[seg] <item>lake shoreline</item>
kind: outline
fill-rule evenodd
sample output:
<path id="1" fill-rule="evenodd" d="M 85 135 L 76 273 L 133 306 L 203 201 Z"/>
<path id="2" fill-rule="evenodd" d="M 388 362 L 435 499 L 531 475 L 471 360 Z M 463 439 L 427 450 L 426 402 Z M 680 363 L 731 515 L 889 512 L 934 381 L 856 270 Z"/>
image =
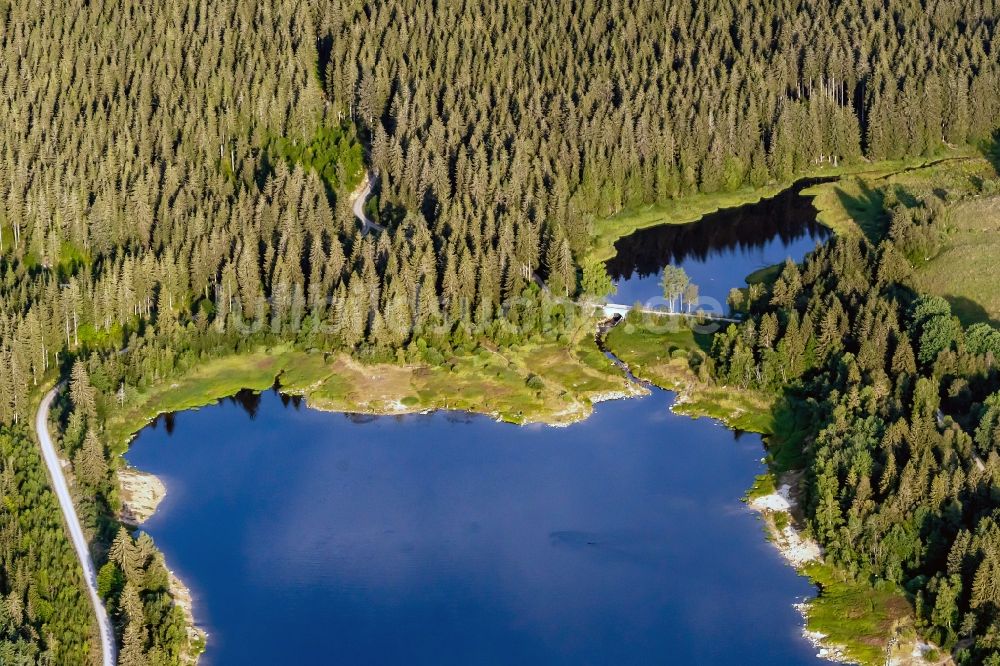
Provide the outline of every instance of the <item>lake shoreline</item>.
<path id="1" fill-rule="evenodd" d="M 266 387 L 252 385 L 234 390 L 230 386 L 224 395 L 208 392 L 202 400 L 184 406 L 183 411 L 196 410 L 213 405 L 232 397 L 242 390 L 261 392 L 269 388 L 285 396 L 302 398 L 309 409 L 327 413 L 360 414 L 377 417 L 400 416 L 446 411 L 456 411 L 481 416 L 513 425 L 539 424 L 550 427 L 563 428 L 584 421 L 592 415 L 594 406 L 602 402 L 640 397 L 650 393 L 645 388 L 624 378 L 619 388 L 606 387 L 597 391 L 581 392 L 565 409 L 518 421 L 501 412 L 450 407 L 449 402 L 454 396 L 443 394 L 429 404 L 405 404 L 400 398 L 346 406 L 316 395 L 320 384 L 310 385 L 294 384 L 286 388 L 279 385 L 284 370 L 278 370 Z M 122 506 L 118 518 L 132 529 L 138 529 L 155 514 L 168 491 L 166 484 L 158 476 L 130 465 L 126 461 L 117 472 Z M 182 610 L 190 643 L 194 649 L 188 657 L 189 663 L 196 663 L 208 639 L 208 632 L 197 622 L 191 590 L 170 568 L 169 588 L 175 604 Z M 121 460 L 138 433 L 165 415 L 175 413 L 173 409 L 154 409 L 155 413 L 127 435 Z M 609 368 L 608 376 L 617 377 L 617 369 Z M 178 381 L 170 382 L 170 388 L 178 388 Z"/>
<path id="2" fill-rule="evenodd" d="M 616 358 L 625 374 L 623 385 L 577 390 L 577 384 L 560 378 L 555 386 L 541 369 L 536 376 L 533 363 L 520 357 L 516 350 L 496 349 L 487 344 L 484 348 L 531 386 L 531 379 L 537 378 L 535 390 L 547 397 L 528 412 L 512 408 L 500 409 L 467 398 L 460 388 L 424 392 L 412 390 L 413 379 L 400 383 L 401 373 L 417 374 L 416 366 L 398 363 L 366 366 L 349 357 L 330 362 L 331 353 L 288 352 L 300 358 L 275 362 L 238 387 L 239 380 L 208 386 L 184 402 L 159 407 L 155 398 L 141 407 L 146 417 L 127 421 L 117 432 L 123 436 L 118 453 L 127 451 L 129 440 L 162 414 L 207 406 L 233 395 L 241 388 L 259 391 L 274 387 L 286 395 L 302 397 L 311 410 L 386 417 L 441 411 L 460 411 L 518 425 L 539 424 L 563 428 L 591 417 L 594 405 L 604 401 L 630 398 L 650 393 L 639 378 L 643 368 L 634 374 L 628 364 Z M 658 383 L 654 372 L 652 384 L 675 394 L 669 409 L 675 413 L 695 418 L 712 417 L 731 430 L 763 431 L 758 424 L 766 403 L 735 389 L 711 387 L 690 376 L 671 377 L 674 381 Z M 153 515 L 166 489 L 160 479 L 126 467 L 119 480 L 123 489 L 123 522 L 139 525 Z M 754 508 L 765 516 L 771 536 L 781 555 L 797 570 L 821 557 L 818 546 L 802 538 L 797 528 L 789 524 L 778 530 L 770 513 L 782 510 L 766 506 Z M 614 231 L 627 230 L 619 238 L 642 228 L 699 220 L 707 214 L 730 205 L 711 205 L 690 220 L 671 220 L 669 214 L 656 222 L 649 216 L 629 230 L 624 223 Z M 189 591 L 172 574 L 171 591 L 194 632 L 195 623 Z M 787 187 L 774 185 L 756 190 L 749 198 L 745 192 L 734 193 L 735 208 L 783 192 Z M 825 645 L 817 633 L 803 630 L 803 635 L 826 653 L 821 656 L 837 660 L 842 656 L 835 647 Z M 328 390 L 332 379 L 342 379 L 346 373 L 359 393 Z M 790 485 L 774 499 L 784 501 L 789 515 L 795 511 Z M 252 354 L 241 361 L 252 366 L 261 366 Z M 272 349 L 262 353 L 267 361 L 274 361 Z M 322 370 L 302 366 L 321 361 Z M 832 175 L 845 175 L 853 170 L 842 169 Z M 485 372 L 481 378 L 491 396 Z M 181 377 L 167 389 L 178 389 Z M 872 171 L 886 165 L 867 165 Z M 793 187 L 807 176 L 787 185 Z M 611 374 L 604 370 L 604 380 Z"/>
<path id="3" fill-rule="evenodd" d="M 615 470 L 620 468 L 613 466 L 609 469 L 601 459 L 609 455 L 618 458 L 618 446 L 625 446 L 624 440 L 634 441 L 643 448 L 639 449 L 651 452 L 656 451 L 656 455 L 660 462 L 649 469 L 662 468 L 666 465 L 665 458 L 672 460 L 669 464 L 670 468 L 683 469 L 690 464 L 700 468 L 700 464 L 693 462 L 701 459 L 706 455 L 711 456 L 707 459 L 735 461 L 742 461 L 739 466 L 724 464 L 722 468 L 731 470 L 721 474 L 719 483 L 724 484 L 726 489 L 725 498 L 721 498 L 718 488 L 706 490 L 707 496 L 713 498 L 713 507 L 715 501 L 721 499 L 727 508 L 721 511 L 713 511 L 713 517 L 708 519 L 721 528 L 725 525 L 740 525 L 736 533 L 741 534 L 739 544 L 745 544 L 738 548 L 738 552 L 743 552 L 748 548 L 752 549 L 754 553 L 753 557 L 765 564 L 769 576 L 776 576 L 776 581 L 784 581 L 779 584 L 790 587 L 785 588 L 785 593 L 780 593 L 775 597 L 774 588 L 766 588 L 769 590 L 761 600 L 768 599 L 767 604 L 769 608 L 775 600 L 778 605 L 773 607 L 777 610 L 772 617 L 777 618 L 771 622 L 779 623 L 782 627 L 796 625 L 796 617 L 791 603 L 809 593 L 805 586 L 805 581 L 796 582 L 796 577 L 781 564 L 776 562 L 765 553 L 755 549 L 760 543 L 761 534 L 752 517 L 747 512 L 740 510 L 743 515 L 736 524 L 731 522 L 731 510 L 741 491 L 736 488 L 742 488 L 744 481 L 752 476 L 759 465 L 759 454 L 756 450 L 756 443 L 751 448 L 749 442 L 745 442 L 743 446 L 733 446 L 731 432 L 706 421 L 699 425 L 694 425 L 694 421 L 686 418 L 667 416 L 672 398 L 672 392 L 655 390 L 646 398 L 642 400 L 616 400 L 614 405 L 608 404 L 605 409 L 600 409 L 595 412 L 594 418 L 597 422 L 595 431 L 585 426 L 584 429 L 565 435 L 559 434 L 563 428 L 537 427 L 525 429 L 523 436 L 521 430 L 512 430 L 499 425 L 493 425 L 488 417 L 484 417 L 472 419 L 463 419 L 457 415 L 454 420 L 463 424 L 468 423 L 471 430 L 466 430 L 466 425 L 455 431 L 456 442 L 461 442 L 460 451 L 457 460 L 467 459 L 467 455 L 477 459 L 481 455 L 486 455 L 488 459 L 492 459 L 488 453 L 491 449 L 490 439 L 494 440 L 493 445 L 499 445 L 501 449 L 515 454 L 515 459 L 521 461 L 529 468 L 545 470 L 552 460 L 545 464 L 546 456 L 542 455 L 540 460 L 530 461 L 535 457 L 528 454 L 535 446 L 519 446 L 513 447 L 509 446 L 515 441 L 520 441 L 520 437 L 525 437 L 525 445 L 535 442 L 538 446 L 538 452 L 542 453 L 547 447 L 546 442 L 561 441 L 568 445 L 559 457 L 562 461 L 555 463 L 558 470 L 571 463 L 563 457 L 568 455 L 572 457 L 575 450 L 580 452 L 578 460 L 592 462 L 584 464 L 596 465 L 592 470 L 599 476 L 587 478 L 608 480 L 612 486 L 620 485 L 623 481 Z M 194 483 L 208 481 L 215 476 L 207 469 L 214 467 L 213 458 L 207 450 L 218 450 L 214 445 L 215 435 L 222 432 L 232 432 L 235 423 L 247 423 L 246 427 L 253 430 L 254 436 L 259 438 L 256 444 L 248 437 L 237 437 L 229 444 L 219 443 L 228 448 L 229 453 L 224 452 L 216 456 L 225 459 L 231 458 L 233 450 L 246 450 L 248 458 L 256 458 L 254 451 L 272 450 L 276 448 L 263 443 L 270 440 L 268 435 L 256 435 L 256 428 L 263 426 L 267 428 L 266 432 L 271 432 L 272 428 L 277 427 L 281 428 L 278 432 L 293 432 L 285 429 L 294 424 L 309 424 L 309 430 L 302 433 L 303 441 L 319 441 L 314 437 L 310 437 L 308 433 L 313 432 L 341 432 L 341 434 L 332 436 L 331 442 L 345 442 L 354 441 L 363 451 L 375 445 L 375 441 L 379 441 L 388 436 L 388 446 L 398 454 L 413 460 L 428 460 L 428 454 L 421 446 L 418 456 L 411 446 L 398 446 L 403 442 L 422 441 L 428 431 L 437 432 L 432 424 L 436 421 L 443 426 L 452 420 L 450 416 L 440 413 L 432 417 L 402 420 L 390 419 L 382 419 L 378 424 L 370 423 L 368 419 L 362 419 L 357 424 L 346 418 L 325 419 L 316 414 L 310 415 L 301 414 L 297 415 L 292 403 L 280 400 L 277 393 L 269 391 L 264 393 L 260 411 L 256 418 L 262 424 L 253 426 L 248 420 L 242 409 L 247 404 L 226 402 L 212 410 L 220 416 L 208 416 L 207 410 L 201 410 L 201 414 L 192 414 L 189 418 L 177 419 L 177 429 L 174 435 L 176 446 L 165 446 L 168 436 L 162 426 L 147 433 L 149 437 L 143 436 L 140 445 L 136 447 L 136 455 L 129 457 L 133 465 L 142 469 L 150 469 L 172 480 L 176 474 L 183 473 L 175 469 L 176 465 L 186 466 L 185 460 L 191 460 L 192 455 L 196 456 L 208 466 L 205 471 L 195 474 L 190 477 L 184 476 L 185 490 L 184 495 L 187 499 L 181 504 L 170 503 L 170 519 L 165 521 L 156 520 L 156 528 L 153 532 L 155 539 L 162 540 L 164 546 L 170 546 L 169 550 L 177 560 L 178 571 L 190 571 L 193 577 L 194 587 L 198 592 L 198 598 L 212 594 L 211 598 L 204 599 L 205 607 L 205 614 L 213 616 L 215 627 L 213 634 L 218 635 L 219 653 L 214 646 L 210 648 L 210 654 L 213 659 L 218 655 L 228 654 L 232 643 L 228 638 L 229 634 L 223 625 L 218 625 L 219 615 L 226 606 L 227 596 L 206 581 L 217 580 L 213 578 L 205 578 L 206 575 L 211 576 L 211 567 L 203 572 L 196 566 L 192 569 L 193 563 L 192 557 L 199 557 L 198 552 L 183 545 L 189 541 L 182 534 L 193 534 L 189 545 L 198 549 L 197 545 L 202 537 L 198 535 L 203 533 L 203 528 L 189 524 L 185 518 L 188 511 L 203 512 L 203 508 L 200 504 L 196 506 L 191 504 L 191 494 L 197 486 L 190 485 Z M 554 545 L 557 558 L 563 558 L 568 556 L 574 559 L 581 557 L 590 562 L 592 557 L 604 558 L 610 555 L 617 561 L 620 556 L 616 541 L 622 536 L 614 530 L 606 533 L 595 525 L 587 525 L 588 520 L 581 524 L 571 520 L 569 525 L 558 524 L 564 520 L 557 518 L 552 528 L 556 529 L 566 527 L 581 529 L 579 538 L 587 540 L 578 542 L 572 530 L 568 531 L 570 541 L 550 543 L 550 537 L 545 536 L 548 532 L 541 532 L 542 536 L 538 544 L 548 550 Z M 664 418 L 670 418 L 671 422 L 681 425 L 682 430 L 675 432 L 694 433 L 701 433 L 700 437 L 695 434 L 690 441 L 703 441 L 706 446 L 698 448 L 707 452 L 705 453 L 693 453 L 687 457 L 688 462 L 677 468 L 676 448 L 665 447 L 658 436 Z M 788 638 L 772 638 L 783 645 L 788 645 L 792 651 L 788 654 L 797 654 L 803 657 L 808 651 L 808 645 L 800 641 L 791 633 L 785 633 L 781 631 L 769 631 L 769 636 L 776 637 L 782 634 Z M 351 475 L 355 469 L 363 469 L 358 461 L 356 450 L 352 456 L 350 445 L 344 452 L 339 446 L 335 448 L 340 453 L 333 453 L 329 447 L 324 447 L 324 456 L 330 456 L 331 463 L 338 460 L 350 461 Z M 301 459 L 304 455 L 312 468 L 321 469 L 325 468 L 313 457 L 316 453 L 305 450 L 298 453 L 295 457 Z M 362 530 L 373 529 L 375 534 L 383 534 L 383 526 L 377 522 L 373 524 L 363 522 L 358 525 Z M 647 474 L 642 472 L 641 476 L 645 478 L 646 482 L 658 488 L 657 493 L 662 492 L 662 482 L 656 481 Z M 721 586 L 732 587 L 721 581 L 711 572 L 709 567 L 704 574 Z M 686 479 L 691 480 L 689 485 L 693 487 L 703 487 L 702 483 L 693 481 L 694 476 L 685 472 L 679 472 L 684 474 Z M 714 542 L 720 537 L 721 531 L 714 529 L 709 530 L 714 536 L 707 537 L 708 542 Z M 579 489 L 586 494 L 593 495 L 593 488 L 587 490 L 591 485 L 588 481 Z M 268 494 L 266 487 L 261 487 L 255 482 L 251 482 L 256 492 Z M 594 436 L 590 433 L 607 431 L 611 439 L 605 442 L 602 435 Z M 222 506 L 229 510 L 231 496 L 228 491 L 222 494 L 230 498 L 222 502 Z M 348 429 L 358 435 L 345 439 L 341 429 Z M 630 502 L 639 501 L 634 499 L 636 491 L 631 490 L 622 497 L 633 498 L 625 501 Z M 225 559 L 228 548 L 211 556 L 213 560 L 221 557 Z M 485 439 L 478 439 L 476 433 L 484 432 L 494 433 Z M 251 524 L 257 525 L 260 521 L 252 516 L 257 514 L 254 512 L 248 515 Z M 476 453 L 476 442 L 482 442 L 484 453 Z M 682 505 L 675 505 L 672 510 L 685 512 L 691 515 L 691 511 L 685 511 Z M 387 460 L 379 455 L 379 468 L 385 467 Z M 636 438 L 629 435 L 629 433 L 648 433 L 648 437 L 644 436 Z M 640 541 L 640 552 L 645 550 L 648 544 L 644 539 Z M 338 505 L 345 511 L 351 512 L 350 503 Z M 630 428 L 629 423 L 641 423 L 648 425 L 639 426 L 634 430 Z M 753 635 L 754 628 L 752 624 L 746 626 L 748 635 Z M 647 464 L 641 465 L 637 469 L 646 468 L 648 463 L 652 461 L 642 456 L 640 460 L 648 460 Z M 346 484 L 338 483 L 333 485 L 344 487 L 355 487 L 351 483 Z M 624 462 L 620 469 L 631 469 L 630 463 Z M 712 450 L 725 451 L 725 454 L 715 454 L 707 453 Z M 760 585 L 753 582 L 748 589 L 756 590 Z M 662 535 L 671 533 L 669 529 L 665 532 L 657 529 L 656 534 Z M 635 418 L 620 419 L 622 414 L 628 414 Z M 208 521 L 212 525 L 217 524 L 217 516 Z M 728 612 L 720 611 L 720 618 L 728 616 Z M 246 543 L 246 536 L 239 538 L 239 543 Z M 446 432 L 451 432 L 455 426 L 448 425 Z M 674 443 L 679 446 L 683 446 L 683 439 Z M 413 474 L 413 471 L 402 473 L 404 477 Z M 594 499 L 599 505 L 603 505 L 604 500 Z M 240 446 L 248 446 L 260 448 L 241 449 Z M 545 472 L 539 472 L 543 478 L 548 478 Z M 580 438 L 590 443 L 580 447 L 583 443 Z M 342 469 L 339 467 L 331 467 L 331 471 Z M 433 463 L 435 468 L 439 467 L 441 463 Z M 272 474 L 277 474 L 276 468 L 272 468 Z M 394 465 L 388 465 L 392 469 L 399 469 Z M 683 626 L 675 623 L 671 621 L 672 626 Z M 391 432 L 398 433 L 396 437 L 392 437 Z M 738 596 L 743 596 L 738 592 L 731 592 Z M 279 417 L 278 414 L 288 414 L 284 417 Z M 517 496 L 522 496 L 520 491 L 516 491 Z M 702 539 L 702 548 L 707 539 Z M 528 461 L 524 460 L 524 455 L 528 455 Z M 661 562 L 671 560 L 659 558 Z M 220 428 L 219 432 L 212 429 L 216 427 Z M 701 520 L 692 516 L 691 520 Z M 483 524 L 488 524 L 489 520 L 484 520 Z M 281 418 L 277 421 L 272 421 L 273 418 Z M 722 458 L 716 458 L 715 455 L 722 455 Z M 209 426 L 212 422 L 219 425 Z M 450 456 L 447 460 L 456 460 Z M 630 547 L 624 552 L 631 552 Z M 562 534 L 562 532 L 555 532 L 552 534 Z M 516 478 L 524 478 L 517 474 Z M 345 462 L 344 470 L 348 469 Z M 380 477 L 385 472 L 379 472 Z M 698 496 L 703 491 L 698 490 Z M 364 478 L 368 478 L 367 471 Z M 243 475 L 239 478 L 247 479 Z M 762 640 L 761 645 L 767 643 Z M 592 453 L 587 453 L 588 448 Z M 390 521 L 389 526 L 394 526 Z M 637 417 L 641 414 L 641 420 Z M 209 642 L 215 644 L 215 640 Z M 323 474 L 323 478 L 328 478 Z M 631 488 L 631 484 L 626 484 Z M 161 466 L 165 464 L 170 466 Z"/>
<path id="4" fill-rule="evenodd" d="M 622 387 L 583 394 L 565 411 L 551 413 L 552 418 L 532 420 L 514 421 L 495 411 L 478 411 L 474 409 L 456 409 L 448 406 L 449 395 L 438 396 L 443 405 L 429 406 L 423 404 L 407 405 L 400 400 L 390 400 L 368 404 L 365 409 L 348 408 L 316 398 L 313 386 L 294 385 L 283 389 L 279 384 L 282 373 L 278 373 L 267 388 L 249 388 L 255 392 L 262 392 L 269 388 L 282 395 L 302 398 L 309 409 L 325 413 L 358 414 L 375 417 L 398 416 L 454 411 L 480 416 L 515 425 L 541 425 L 554 428 L 565 428 L 588 419 L 593 413 L 595 405 L 602 402 L 648 396 L 651 392 L 650 387 L 672 394 L 668 409 L 673 412 L 691 418 L 709 417 L 731 430 L 736 429 L 725 416 L 702 409 L 702 405 L 692 399 L 702 387 L 696 382 L 682 383 L 667 387 L 634 374 L 631 368 L 608 348 L 598 345 L 609 355 L 608 360 L 616 376 L 622 379 Z M 118 473 L 126 475 L 122 485 L 131 487 L 128 497 L 140 500 L 128 506 L 123 493 L 123 516 L 140 517 L 134 525 L 139 526 L 154 514 L 168 490 L 165 483 L 157 476 L 126 464 Z M 192 645 L 204 645 L 208 635 L 197 623 L 194 612 L 192 596 L 185 584 L 171 570 L 170 589 L 176 603 L 183 611 Z M 235 395 L 230 393 L 222 396 L 214 396 L 197 405 L 187 406 L 184 411 L 211 406 Z M 173 410 L 164 410 L 151 417 L 138 429 L 130 434 L 128 439 L 130 443 L 139 432 L 165 414 L 173 413 Z M 197 653 L 191 658 L 197 662 Z"/>
<path id="5" fill-rule="evenodd" d="M 652 388 L 672 395 L 668 408 L 672 412 L 691 418 L 709 417 L 732 431 L 734 427 L 723 417 L 700 410 L 698 403 L 692 404 L 692 395 L 697 394 L 698 384 L 687 384 L 664 387 L 633 374 L 632 369 L 609 350 L 613 357 L 609 359 L 626 380 L 624 388 L 594 393 L 586 396 L 587 403 L 583 409 L 578 407 L 571 412 L 553 414 L 556 419 L 516 422 L 505 419 L 499 413 L 444 407 L 408 406 L 399 401 L 383 403 L 364 411 L 339 409 L 315 400 L 307 389 L 286 391 L 275 385 L 270 389 L 283 395 L 302 398 L 307 408 L 319 412 L 347 414 L 360 414 L 377 417 L 398 416 L 453 411 L 484 417 L 514 425 L 541 425 L 553 428 L 564 428 L 587 420 L 593 413 L 593 407 L 603 402 L 649 396 Z M 126 478 L 120 481 L 131 489 L 127 496 L 123 493 L 123 518 L 130 517 L 134 526 L 138 528 L 156 512 L 168 489 L 163 480 L 151 473 L 126 464 L 118 473 Z M 205 644 L 209 634 L 196 622 L 191 591 L 171 569 L 170 574 L 170 590 L 176 604 L 183 611 L 192 645 Z M 217 404 L 230 396 L 216 397 L 202 405 L 188 408 L 195 410 Z M 164 414 L 169 412 L 161 412 L 146 423 L 144 428 Z M 192 658 L 192 663 L 198 662 L 196 653 Z M 809 638 L 804 630 L 803 637 Z"/>
<path id="6" fill-rule="evenodd" d="M 118 519 L 132 530 L 137 530 L 155 514 L 167 494 L 167 486 L 161 478 L 151 473 L 127 465 L 118 470 L 117 474 L 121 492 L 121 509 Z M 197 621 L 194 615 L 192 595 L 190 589 L 173 570 L 168 568 L 168 589 L 175 605 L 182 610 L 189 642 L 193 648 L 192 652 L 184 656 L 184 662 L 193 664 L 197 663 L 200 652 L 199 646 L 204 645 L 208 635 L 205 629 Z"/>

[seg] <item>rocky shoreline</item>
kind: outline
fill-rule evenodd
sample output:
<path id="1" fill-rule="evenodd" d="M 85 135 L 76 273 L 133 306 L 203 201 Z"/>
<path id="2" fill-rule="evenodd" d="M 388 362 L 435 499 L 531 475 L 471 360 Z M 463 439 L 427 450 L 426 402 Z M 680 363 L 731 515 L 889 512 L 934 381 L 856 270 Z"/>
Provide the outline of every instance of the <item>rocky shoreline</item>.
<path id="1" fill-rule="evenodd" d="M 798 490 L 802 472 L 789 472 L 782 475 L 776 482 L 777 489 L 770 493 L 753 497 L 747 502 L 750 508 L 764 517 L 770 539 L 784 560 L 799 571 L 809 563 L 821 561 L 823 553 L 819 543 L 803 536 L 798 526 L 801 519 L 798 502 Z M 810 604 L 807 600 L 794 606 L 804 619 L 802 635 L 817 651 L 817 657 L 836 663 L 855 663 L 847 657 L 842 646 L 828 642 L 825 633 L 808 629 L 808 616 Z M 783 526 L 779 528 L 775 515 L 784 515 Z"/>
<path id="2" fill-rule="evenodd" d="M 771 540 L 783 558 L 801 574 L 807 565 L 824 561 L 822 547 L 814 540 L 803 535 L 799 527 L 802 519 L 798 494 L 802 472 L 786 472 L 777 479 L 776 490 L 770 493 L 753 497 L 746 502 L 750 508 L 764 517 Z M 903 639 L 898 634 L 891 639 L 886 664 L 890 666 L 953 666 L 954 662 L 949 655 L 933 661 L 927 657 L 937 652 L 936 647 L 918 639 L 909 638 Z M 804 619 L 802 635 L 817 651 L 816 656 L 829 662 L 849 664 L 859 663 L 847 655 L 845 646 L 831 642 L 826 634 L 808 627 L 811 602 L 805 601 L 794 606 Z M 775 519 L 777 515 L 784 515 L 781 521 Z"/>
<path id="3" fill-rule="evenodd" d="M 157 476 L 127 466 L 118 470 L 121 503 L 122 507 L 118 517 L 123 523 L 133 528 L 137 528 L 154 514 L 166 495 L 166 486 Z M 169 573 L 168 585 L 173 602 L 183 612 L 189 643 L 193 649 L 185 658 L 186 663 L 196 664 L 207 634 L 197 623 L 194 617 L 191 591 L 171 569 Z"/>
<path id="4" fill-rule="evenodd" d="M 779 529 L 774 520 L 768 521 L 769 530 L 773 541 L 779 552 L 786 561 L 797 569 L 811 562 L 821 561 L 823 555 L 822 550 L 817 541 L 804 537 L 797 527 L 797 514 L 798 504 L 796 488 L 800 479 L 798 474 L 790 473 L 780 477 L 777 490 L 769 494 L 753 498 L 749 503 L 750 508 L 764 515 L 784 514 L 788 517 L 783 527 Z"/>
<path id="5" fill-rule="evenodd" d="M 118 471 L 118 476 L 122 508 L 119 515 L 120 520 L 127 525 L 137 527 L 150 518 L 154 513 L 166 495 L 166 487 L 159 478 L 151 474 L 128 467 L 124 467 Z"/>
<path id="6" fill-rule="evenodd" d="M 207 632 L 197 625 L 193 613 L 193 602 L 190 590 L 173 571 L 169 569 L 169 589 L 175 604 L 183 612 L 189 644 L 194 648 L 186 657 L 185 661 L 195 665 L 207 638 Z"/>

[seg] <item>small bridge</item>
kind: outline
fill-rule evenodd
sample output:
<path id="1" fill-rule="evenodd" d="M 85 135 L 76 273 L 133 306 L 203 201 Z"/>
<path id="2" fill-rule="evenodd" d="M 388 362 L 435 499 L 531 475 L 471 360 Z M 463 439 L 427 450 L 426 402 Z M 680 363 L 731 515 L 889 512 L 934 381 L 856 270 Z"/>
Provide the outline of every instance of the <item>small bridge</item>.
<path id="1" fill-rule="evenodd" d="M 740 319 L 733 317 L 728 317 L 702 312 L 676 312 L 653 308 L 645 307 L 639 307 L 637 312 L 654 316 L 669 317 L 699 317 L 710 320 L 734 323 L 741 323 Z M 618 317 L 625 318 L 629 312 L 633 311 L 633 307 L 624 304 L 612 303 L 589 303 L 590 306 L 602 310 L 605 316 L 609 318 Z"/>
<path id="2" fill-rule="evenodd" d="M 605 316 L 610 317 L 617 315 L 623 318 L 627 315 L 630 309 L 628 306 L 620 304 L 611 303 L 607 303 L 602 306 Z"/>

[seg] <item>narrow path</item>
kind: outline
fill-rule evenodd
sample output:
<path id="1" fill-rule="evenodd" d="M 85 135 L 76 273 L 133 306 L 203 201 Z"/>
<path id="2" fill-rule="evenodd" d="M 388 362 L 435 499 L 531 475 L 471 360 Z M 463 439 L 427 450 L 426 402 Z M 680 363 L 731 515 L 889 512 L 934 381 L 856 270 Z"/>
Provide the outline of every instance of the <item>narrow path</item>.
<path id="1" fill-rule="evenodd" d="M 40 404 L 35 423 L 36 436 L 41 446 L 44 461 L 48 470 L 53 489 L 59 501 L 66 524 L 75 550 L 83 568 L 84 577 L 99 626 L 102 646 L 102 666 L 116 666 L 116 647 L 110 619 L 97 591 L 95 566 L 72 500 L 62 468 L 61 462 L 57 454 L 48 430 L 48 416 L 51 403 L 61 387 L 61 383 L 47 393 Z"/>
<path id="2" fill-rule="evenodd" d="M 381 232 L 385 231 L 385 228 L 367 217 L 364 211 L 364 206 L 370 196 L 373 185 L 377 177 L 366 171 L 365 177 L 359 189 L 354 192 L 351 196 L 352 202 L 352 209 L 355 217 L 361 222 L 363 235 L 373 230 Z"/>

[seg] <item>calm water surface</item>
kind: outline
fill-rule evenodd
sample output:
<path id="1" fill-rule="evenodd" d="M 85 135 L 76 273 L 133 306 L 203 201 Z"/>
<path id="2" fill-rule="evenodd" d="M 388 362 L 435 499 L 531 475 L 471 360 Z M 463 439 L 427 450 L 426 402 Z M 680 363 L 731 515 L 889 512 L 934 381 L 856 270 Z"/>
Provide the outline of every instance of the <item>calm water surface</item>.
<path id="1" fill-rule="evenodd" d="M 759 436 L 738 436 L 708 419 L 692 420 L 667 411 L 671 395 L 658 391 L 648 398 L 600 404 L 591 419 L 568 428 L 519 427 L 456 413 L 361 419 L 288 406 L 273 392 L 261 396 L 254 419 L 234 400 L 174 417 L 171 436 L 163 425 L 143 431 L 127 456 L 132 464 L 161 476 L 169 487 L 166 500 L 147 526 L 169 563 L 193 589 L 197 615 L 210 632 L 206 664 L 801 664 L 818 662 L 800 635 L 801 619 L 791 605 L 811 593 L 811 586 L 784 563 L 763 536 L 760 522 L 738 500 L 756 474 L 763 471 Z"/>
<path id="2" fill-rule="evenodd" d="M 760 437 L 736 434 L 707 419 L 693 420 L 668 411 L 672 394 L 656 391 L 646 398 L 600 404 L 589 420 L 567 428 L 519 427 L 457 413 L 368 418 L 317 412 L 276 394 L 250 395 L 174 416 L 141 432 L 127 456 L 130 463 L 164 478 L 169 492 L 158 513 L 145 525 L 194 594 L 196 615 L 210 633 L 204 664 L 248 664 L 810 664 L 821 663 L 800 635 L 802 621 L 791 605 L 813 592 L 766 541 L 759 520 L 738 500 L 763 468 Z M 790 257 L 799 259 L 827 234 L 812 221 L 814 211 L 795 189 L 772 200 L 711 216 L 698 224 L 645 230 L 621 241 L 609 269 L 619 282 L 618 303 L 657 296 L 659 271 L 667 262 L 684 266 L 704 294 L 720 300 L 750 272 Z"/>
<path id="3" fill-rule="evenodd" d="M 816 212 L 809 198 L 800 195 L 801 190 L 819 181 L 803 180 L 773 198 L 738 208 L 721 210 L 687 225 L 664 225 L 639 231 L 616 242 L 617 255 L 607 263 L 608 272 L 619 288 L 611 300 L 628 305 L 663 296 L 660 281 L 663 267 L 668 264 L 682 266 L 698 287 L 701 298 L 713 298 L 725 309 L 730 288 L 746 286 L 745 277 L 756 270 L 780 263 L 790 257 L 797 262 L 831 234 L 829 229 L 815 221 Z"/>

